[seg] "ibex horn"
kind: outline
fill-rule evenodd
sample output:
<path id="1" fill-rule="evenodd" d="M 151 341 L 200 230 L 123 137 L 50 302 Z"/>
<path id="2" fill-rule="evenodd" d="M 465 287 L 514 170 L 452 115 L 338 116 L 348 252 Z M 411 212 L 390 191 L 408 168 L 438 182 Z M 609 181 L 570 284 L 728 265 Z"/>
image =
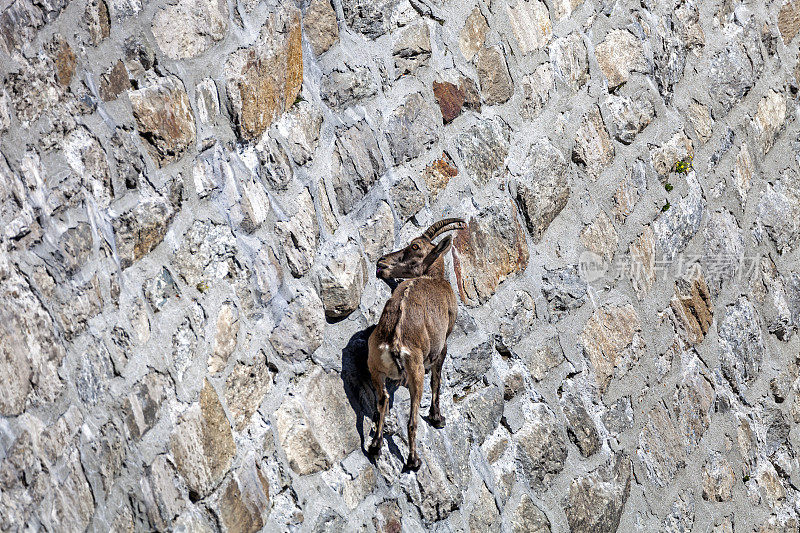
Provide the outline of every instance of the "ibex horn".
<path id="1" fill-rule="evenodd" d="M 431 241 L 443 232 L 453 230 L 462 229 L 466 227 L 466 223 L 463 219 L 457 218 L 448 218 L 439 221 L 430 226 L 421 236 Z"/>

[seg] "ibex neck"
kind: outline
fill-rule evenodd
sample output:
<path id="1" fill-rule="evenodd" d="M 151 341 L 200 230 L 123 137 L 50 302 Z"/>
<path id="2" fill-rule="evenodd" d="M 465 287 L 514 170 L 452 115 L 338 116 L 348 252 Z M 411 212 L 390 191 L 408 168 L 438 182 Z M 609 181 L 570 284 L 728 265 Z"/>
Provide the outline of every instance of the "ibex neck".
<path id="1" fill-rule="evenodd" d="M 444 255 L 438 257 L 425 272 L 425 276 L 433 278 L 441 279 L 445 279 L 445 268 Z"/>

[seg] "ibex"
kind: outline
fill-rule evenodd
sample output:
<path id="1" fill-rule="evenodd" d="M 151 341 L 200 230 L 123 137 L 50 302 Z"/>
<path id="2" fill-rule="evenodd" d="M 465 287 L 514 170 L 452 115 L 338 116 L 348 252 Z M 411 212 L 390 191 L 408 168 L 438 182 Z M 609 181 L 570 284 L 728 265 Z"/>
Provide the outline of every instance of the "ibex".
<path id="1" fill-rule="evenodd" d="M 446 341 L 455 323 L 457 312 L 457 300 L 452 288 L 445 276 L 444 256 L 451 246 L 452 239 L 449 235 L 435 245 L 431 242 L 443 232 L 465 228 L 466 224 L 462 219 L 448 218 L 435 223 L 403 249 L 385 255 L 378 260 L 376 276 L 383 279 L 408 278 L 397 286 L 384 308 L 378 323 L 368 340 L 368 366 L 372 382 L 378 396 L 378 417 L 375 434 L 368 450 L 369 455 L 378 456 L 382 447 L 384 423 L 388 405 L 388 394 L 386 388 L 386 378 L 404 381 L 410 392 L 411 406 L 408 424 L 409 451 L 405 470 L 418 470 L 421 464 L 415 442 L 418 414 L 423 388 L 424 373 L 430 369 L 432 397 L 429 415 L 430 423 L 437 428 L 443 428 L 446 422 L 439 409 L 441 372 L 447 349 Z"/>

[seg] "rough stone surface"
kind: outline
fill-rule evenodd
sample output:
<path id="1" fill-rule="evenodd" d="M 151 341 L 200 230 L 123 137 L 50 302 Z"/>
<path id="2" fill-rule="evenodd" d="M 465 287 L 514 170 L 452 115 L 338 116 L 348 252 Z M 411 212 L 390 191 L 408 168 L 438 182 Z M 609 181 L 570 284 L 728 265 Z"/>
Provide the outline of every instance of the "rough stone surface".
<path id="1" fill-rule="evenodd" d="M 144 87 L 128 93 L 140 136 L 144 139 L 157 165 L 161 166 L 178 160 L 189 147 L 195 142 L 196 128 L 190 102 L 182 82 L 173 76 L 156 80 Z"/>
<path id="2" fill-rule="evenodd" d="M 338 133 L 334 149 L 334 171 L 332 183 L 340 209 L 345 214 L 352 210 L 363 197 L 378 178 L 386 169 L 383 158 L 376 139 L 372 131 L 365 122 L 360 122 Z M 402 147 L 398 146 L 399 151 Z"/>
<path id="3" fill-rule="evenodd" d="M 655 117 L 655 107 L 646 96 L 639 94 L 633 98 L 625 96 L 609 95 L 604 104 L 611 118 L 610 123 L 611 135 L 624 144 L 631 144 L 639 133 L 652 122 Z"/>
<path id="4" fill-rule="evenodd" d="M 489 29 L 487 22 L 480 9 L 476 7 L 471 11 L 464 24 L 460 32 L 459 39 L 459 48 L 465 59 L 470 62 L 482 47 L 487 33 Z"/>
<path id="5" fill-rule="evenodd" d="M 427 65 L 432 50 L 431 45 L 429 27 L 424 21 L 417 24 L 403 29 L 394 44 L 393 52 L 395 71 L 395 76 L 398 78 L 412 73 L 420 67 Z"/>
<path id="6" fill-rule="evenodd" d="M 114 235 L 116 246 L 116 252 L 122 268 L 128 267 L 155 248 L 163 239 L 174 213 L 172 206 L 162 198 L 141 199 L 131 210 L 122 214 L 113 221 Z"/>
<path id="7" fill-rule="evenodd" d="M 719 332 L 721 355 L 721 367 L 724 375 L 734 389 L 739 390 L 748 386 L 756 377 L 761 367 L 761 361 L 764 355 L 765 348 L 761 329 L 754 306 L 746 297 L 741 297 L 733 304 L 726 307 L 724 316 L 718 327 Z"/>
<path id="8" fill-rule="evenodd" d="M 566 441 L 552 411 L 546 404 L 536 403 L 531 406 L 531 417 L 514 436 L 517 446 L 517 459 L 528 481 L 535 490 L 542 490 L 550 480 L 564 469 L 567 456 Z"/>
<path id="9" fill-rule="evenodd" d="M 567 172 L 568 166 L 562 154 L 551 144 L 545 139 L 535 141 L 530 147 L 526 161 L 525 167 L 526 173 L 512 181 L 512 188 L 516 188 L 515 199 L 524 218 L 527 228 L 535 243 L 541 242 L 545 231 L 566 205 L 570 194 L 569 180 Z"/>
<path id="10" fill-rule="evenodd" d="M 226 86 L 240 137 L 246 140 L 258 139 L 274 120 L 294 103 L 300 91 L 303 79 L 303 60 L 301 42 L 300 13 L 289 9 L 269 18 L 269 22 L 261 30 L 257 42 L 251 47 L 238 50 L 229 56 L 225 66 Z"/>
<path id="11" fill-rule="evenodd" d="M 194 57 L 204 52 L 216 42 L 224 38 L 228 27 L 227 4 L 218 0 L 184 0 L 158 11 L 155 15 L 151 29 L 158 45 L 167 56 L 172 59 L 182 59 Z"/>
<path id="12" fill-rule="evenodd" d="M 0 9 L 0 457 L 0 531 L 435 531 L 630 531 L 797 532 L 800 504 L 798 467 L 800 282 L 800 125 L 797 120 L 799 2 L 510 0 L 460 2 L 440 0 L 85 0 L 7 0 Z M 375 261 L 447 216 L 467 220 L 443 262 L 459 305 L 442 371 L 440 406 L 446 426 L 432 427 L 430 376 L 424 383 L 416 441 L 422 463 L 418 472 L 404 472 L 410 397 L 404 383 L 389 383 L 390 401 L 381 456 L 371 461 L 364 451 L 374 432 L 375 396 L 367 368 L 367 341 L 393 285 L 374 277 Z"/>
<path id="13" fill-rule="evenodd" d="M 647 68 L 641 43 L 628 30 L 616 29 L 610 31 L 602 42 L 595 47 L 595 54 L 599 66 L 608 83 L 609 89 L 615 88 L 627 81 L 632 71 L 643 71 Z"/>
<path id="14" fill-rule="evenodd" d="M 356 245 L 353 241 L 349 241 L 345 244 L 335 243 L 335 248 L 329 252 L 323 251 L 322 257 L 315 265 L 312 277 L 323 304 L 326 316 L 335 319 L 344 318 L 354 311 L 359 305 L 362 291 L 367 279 L 367 266 Z"/>
<path id="15" fill-rule="evenodd" d="M 186 481 L 188 487 L 202 498 L 210 493 L 228 470 L 236 451 L 236 446 L 232 437 L 231 428 L 216 392 L 210 383 L 206 381 L 200 393 L 199 402 L 193 404 L 182 416 L 170 441 L 170 447 L 176 462 L 176 467 Z"/>
<path id="16" fill-rule="evenodd" d="M 464 168 L 472 179 L 479 185 L 484 185 L 493 179 L 499 178 L 505 166 L 505 160 L 509 149 L 510 129 L 507 123 L 501 119 L 479 121 L 462 133 L 455 140 L 455 146 Z"/>
<path id="17" fill-rule="evenodd" d="M 618 456 L 613 459 L 614 463 L 605 465 L 585 476 L 579 477 L 573 480 L 570 485 L 566 511 L 570 530 L 574 532 L 616 532 L 630 492 L 630 462 L 625 456 Z"/>
<path id="18" fill-rule="evenodd" d="M 402 105 L 393 111 L 387 119 L 386 128 L 387 141 L 395 164 L 400 164 L 417 157 L 438 140 L 437 128 L 439 121 L 433 108 L 423 97 L 419 92 L 409 96 Z"/>
<path id="19" fill-rule="evenodd" d="M 543 48 L 549 41 L 552 36 L 552 26 L 547 7 L 537 0 L 518 1 L 515 6 L 510 5 L 506 7 L 507 13 L 512 30 L 516 38 L 520 51 L 524 54 Z"/>
<path id="20" fill-rule="evenodd" d="M 440 108 L 444 123 L 446 124 L 452 121 L 461 113 L 465 98 L 465 94 L 460 88 L 453 84 L 448 82 L 434 82 L 433 87 L 434 95 Z"/>
<path id="21" fill-rule="evenodd" d="M 641 329 L 640 318 L 631 304 L 620 306 L 608 306 L 596 310 L 589 319 L 580 335 L 584 351 L 593 367 L 598 386 L 601 392 L 607 388 L 612 377 L 623 375 L 636 363 L 644 346 L 643 340 L 640 333 Z"/>
<path id="22" fill-rule="evenodd" d="M 510 76 L 504 55 L 502 51 L 499 47 L 485 47 L 478 52 L 476 61 L 478 77 L 483 102 L 487 105 L 493 105 L 505 102 L 510 99 L 514 92 L 513 82 Z"/>
<path id="23" fill-rule="evenodd" d="M 598 108 L 596 107 L 583 116 L 575 138 L 575 146 L 572 156 L 573 160 L 586 166 L 588 174 L 595 179 L 604 166 L 611 162 L 614 156 L 614 149 Z"/>
<path id="24" fill-rule="evenodd" d="M 319 370 L 308 377 L 298 390 L 297 395 L 288 397 L 276 412 L 276 425 L 279 441 L 293 470 L 297 473 L 303 475 L 318 471 L 342 459 L 359 445 L 359 438 L 355 426 L 355 416 L 350 407 L 338 376 Z"/>
<path id="25" fill-rule="evenodd" d="M 339 31 L 335 11 L 329 0 L 312 0 L 303 15 L 303 27 L 306 37 L 309 41 L 312 49 L 315 55 L 319 56 L 331 48 L 339 40 Z"/>
<path id="26" fill-rule="evenodd" d="M 485 302 L 508 276 L 525 269 L 528 262 L 529 252 L 522 228 L 516 219 L 513 205 L 509 200 L 490 203 L 475 217 L 469 219 L 467 228 L 459 231 L 454 239 L 454 264 L 458 290 L 462 300 L 468 305 L 475 306 Z"/>

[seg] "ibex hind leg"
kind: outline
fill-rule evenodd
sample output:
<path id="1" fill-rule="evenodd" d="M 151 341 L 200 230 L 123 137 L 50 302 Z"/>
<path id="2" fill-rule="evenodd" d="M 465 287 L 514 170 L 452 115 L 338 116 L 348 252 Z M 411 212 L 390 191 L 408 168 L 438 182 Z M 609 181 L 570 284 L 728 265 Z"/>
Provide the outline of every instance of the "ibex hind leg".
<path id="1" fill-rule="evenodd" d="M 386 377 L 384 374 L 372 373 L 372 383 L 377 395 L 377 405 L 378 415 L 375 432 L 373 439 L 367 450 L 369 455 L 376 457 L 380 455 L 383 439 L 383 432 L 386 413 L 388 409 L 388 401 L 389 397 L 385 385 Z"/>
<path id="2" fill-rule="evenodd" d="M 424 369 L 420 363 L 408 369 L 407 376 L 408 385 L 411 401 L 411 406 L 408 424 L 409 455 L 405 465 L 404 470 L 409 471 L 417 471 L 421 465 L 421 461 L 417 453 L 416 446 L 416 436 L 419 413 L 419 408 L 423 389 Z"/>
<path id="3" fill-rule="evenodd" d="M 446 344 L 441 353 L 431 369 L 431 385 L 432 397 L 428 419 L 431 425 L 436 428 L 440 429 L 445 426 L 445 419 L 441 414 L 439 404 L 440 397 L 441 377 L 442 366 L 446 356 L 447 350 Z"/>

